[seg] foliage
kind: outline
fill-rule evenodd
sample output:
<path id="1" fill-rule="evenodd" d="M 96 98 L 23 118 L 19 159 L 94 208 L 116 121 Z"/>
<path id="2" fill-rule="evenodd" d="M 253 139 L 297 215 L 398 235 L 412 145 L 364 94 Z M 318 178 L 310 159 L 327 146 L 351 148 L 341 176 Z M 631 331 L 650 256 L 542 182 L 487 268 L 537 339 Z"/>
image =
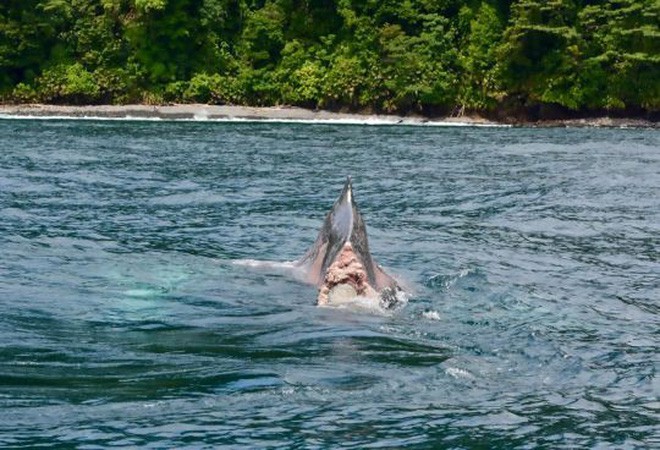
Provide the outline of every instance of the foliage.
<path id="1" fill-rule="evenodd" d="M 92 74 L 79 63 L 74 63 L 70 65 L 63 64 L 52 67 L 44 71 L 37 81 L 41 99 L 47 102 L 63 102 L 75 104 L 96 103 L 100 95 L 100 88 Z"/>
<path id="2" fill-rule="evenodd" d="M 657 78 L 660 73 L 660 34 L 658 29 L 660 5 L 656 0 L 622 0 L 602 1 L 579 8 L 578 3 L 571 0 L 553 0 L 545 2 L 522 0 L 512 6 L 512 23 L 505 32 L 503 42 L 498 49 L 501 69 L 499 76 L 508 92 L 520 95 L 528 101 L 539 103 L 555 103 L 572 109 L 589 108 L 623 108 L 627 106 L 642 106 L 657 110 L 660 97 Z"/>
<path id="3" fill-rule="evenodd" d="M 656 112 L 660 107 L 660 2 L 654 0 L 180 0 L 4 0 L 0 4 L 0 96 L 4 101 L 70 103 L 178 102 L 227 103 L 257 105 L 291 104 L 309 107 L 340 108 L 395 112 L 433 111 L 491 111 L 508 104 L 525 108 L 537 105 L 555 105 L 574 110 L 639 108 Z"/>
<path id="4" fill-rule="evenodd" d="M 459 103 L 462 108 L 474 109 L 479 110 L 494 106 L 496 101 L 503 96 L 496 73 L 498 60 L 497 51 L 504 28 L 503 22 L 495 7 L 485 2 L 471 7 L 463 6 L 459 13 L 459 29 L 463 34 L 461 41 L 461 49 L 458 56 L 462 75 L 458 95 Z"/>

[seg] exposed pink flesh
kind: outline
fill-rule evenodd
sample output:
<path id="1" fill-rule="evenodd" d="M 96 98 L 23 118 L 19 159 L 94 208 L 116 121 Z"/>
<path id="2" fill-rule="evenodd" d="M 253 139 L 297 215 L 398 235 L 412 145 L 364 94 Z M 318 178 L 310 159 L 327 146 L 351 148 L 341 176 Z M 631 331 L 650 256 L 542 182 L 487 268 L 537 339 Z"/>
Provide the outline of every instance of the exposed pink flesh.
<path id="1" fill-rule="evenodd" d="M 349 241 L 344 246 L 336 259 L 327 270 L 317 298 L 317 304 L 322 305 L 326 305 L 330 303 L 329 294 L 334 287 L 341 284 L 348 284 L 354 289 L 357 295 L 370 297 L 378 295 L 376 291 L 368 282 L 368 277 L 363 265 L 353 250 Z"/>

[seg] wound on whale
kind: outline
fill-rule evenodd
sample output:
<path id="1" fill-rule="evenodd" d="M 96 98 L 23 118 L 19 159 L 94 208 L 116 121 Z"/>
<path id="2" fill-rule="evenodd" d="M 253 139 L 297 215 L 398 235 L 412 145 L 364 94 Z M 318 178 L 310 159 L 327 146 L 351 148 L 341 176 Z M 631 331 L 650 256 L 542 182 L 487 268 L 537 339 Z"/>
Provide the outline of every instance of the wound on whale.
<path id="1" fill-rule="evenodd" d="M 398 306 L 403 293 L 399 285 L 393 278 L 383 271 L 370 254 L 365 224 L 355 202 L 350 176 L 348 177 L 341 194 L 326 217 L 319 233 L 313 245 L 295 264 L 305 272 L 307 281 L 320 287 L 316 305 L 323 306 L 338 306 L 351 303 L 357 298 L 377 299 L 380 307 L 390 309 Z"/>

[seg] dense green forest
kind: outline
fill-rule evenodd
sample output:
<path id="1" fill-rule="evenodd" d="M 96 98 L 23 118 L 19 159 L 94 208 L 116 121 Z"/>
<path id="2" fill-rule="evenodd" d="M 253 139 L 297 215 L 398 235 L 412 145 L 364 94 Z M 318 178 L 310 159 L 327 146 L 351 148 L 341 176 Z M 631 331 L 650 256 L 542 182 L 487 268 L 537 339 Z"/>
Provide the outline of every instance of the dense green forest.
<path id="1" fill-rule="evenodd" d="M 616 111 L 657 112 L 660 108 L 660 0 L 82 0 L 1 0 L 0 5 L 0 100 L 7 102 L 39 102 L 73 104 L 194 102 L 251 105 L 299 105 L 304 107 L 406 113 L 455 114 L 544 107 L 572 111 Z"/>

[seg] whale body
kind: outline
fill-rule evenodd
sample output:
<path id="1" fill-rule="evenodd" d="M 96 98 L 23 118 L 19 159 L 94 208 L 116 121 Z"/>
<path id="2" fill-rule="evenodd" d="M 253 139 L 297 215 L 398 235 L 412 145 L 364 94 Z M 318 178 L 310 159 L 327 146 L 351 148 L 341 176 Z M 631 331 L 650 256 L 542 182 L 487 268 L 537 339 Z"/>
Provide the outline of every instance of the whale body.
<path id="1" fill-rule="evenodd" d="M 315 284 L 319 289 L 317 306 L 339 306 L 352 303 L 359 299 L 367 299 L 376 300 L 381 308 L 392 309 L 401 302 L 403 291 L 395 279 L 386 273 L 375 261 L 370 253 L 365 223 L 357 207 L 353 193 L 351 178 L 348 176 L 341 193 L 326 217 L 314 243 L 303 256 L 295 264 L 304 274 L 305 281 Z"/>

